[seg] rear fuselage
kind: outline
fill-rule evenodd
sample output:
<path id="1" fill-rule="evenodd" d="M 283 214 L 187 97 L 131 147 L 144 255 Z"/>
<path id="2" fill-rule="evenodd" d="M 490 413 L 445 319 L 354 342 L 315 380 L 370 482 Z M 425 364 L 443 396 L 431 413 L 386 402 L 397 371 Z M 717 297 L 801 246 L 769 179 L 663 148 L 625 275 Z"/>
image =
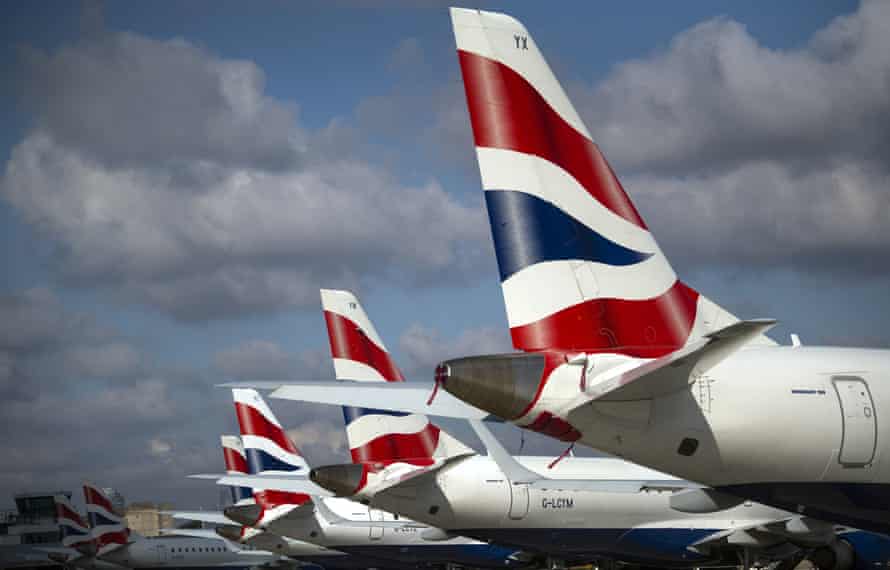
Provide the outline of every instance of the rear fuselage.
<path id="1" fill-rule="evenodd" d="M 589 560 L 600 557 L 644 563 L 686 565 L 720 558 L 719 552 L 695 552 L 687 547 L 718 531 L 787 518 L 790 513 L 750 502 L 718 513 L 692 514 L 676 511 L 670 507 L 671 491 L 644 491 L 633 493 L 551 490 L 511 484 L 493 460 L 486 456 L 473 456 L 446 467 L 434 474 L 415 478 L 374 496 L 373 504 L 454 533 L 532 549 L 549 556 L 569 560 Z M 657 481 L 665 475 L 613 458 L 567 458 L 548 470 L 549 458 L 529 457 L 520 459 L 526 467 L 557 479 L 589 478 L 616 481 L 636 479 Z M 763 544 L 764 549 L 786 541 L 777 536 L 774 544 Z"/>
<path id="2" fill-rule="evenodd" d="M 777 507 L 852 526 L 883 532 L 890 530 L 890 463 L 882 457 L 890 434 L 890 425 L 884 420 L 890 412 L 890 351 L 880 350 L 808 347 L 759 347 L 738 351 L 716 366 L 691 378 L 689 388 L 651 399 L 623 402 L 590 402 L 579 406 L 581 367 L 562 366 L 551 373 L 537 399 L 515 423 L 526 427 L 546 412 L 562 418 L 581 433 L 582 443 L 679 477 L 699 482 Z M 588 385 L 596 386 L 597 376 L 588 372 Z"/>

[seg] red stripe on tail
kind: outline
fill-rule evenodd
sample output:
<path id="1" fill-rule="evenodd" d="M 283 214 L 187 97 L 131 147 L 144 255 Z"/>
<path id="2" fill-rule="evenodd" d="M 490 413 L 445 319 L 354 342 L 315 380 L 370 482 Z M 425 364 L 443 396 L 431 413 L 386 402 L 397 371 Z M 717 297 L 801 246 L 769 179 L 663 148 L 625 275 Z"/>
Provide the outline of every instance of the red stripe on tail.
<path id="1" fill-rule="evenodd" d="M 458 50 L 476 146 L 511 150 L 541 157 L 559 166 L 572 176 L 597 200 L 614 213 L 642 228 L 647 228 L 614 173 L 595 144 L 568 124 L 524 78 L 508 66 L 494 60 L 472 53 Z"/>
<path id="2" fill-rule="evenodd" d="M 251 435 L 270 439 L 283 449 L 299 456 L 300 454 L 296 447 L 285 434 L 282 428 L 272 423 L 256 409 L 248 405 L 239 402 L 235 402 L 236 413 L 242 435 Z"/>
<path id="3" fill-rule="evenodd" d="M 376 438 L 360 446 L 350 449 L 353 463 L 369 463 L 386 465 L 397 462 L 423 466 L 430 465 L 434 462 L 433 455 L 438 445 L 440 430 L 436 425 L 429 424 L 421 432 L 410 434 L 389 433 Z"/>
<path id="4" fill-rule="evenodd" d="M 511 328 L 511 334 L 514 346 L 524 351 L 538 351 L 552 349 L 592 352 L 614 352 L 642 358 L 656 358 L 672 352 L 685 345 L 696 317 L 698 293 L 678 280 L 668 291 L 656 298 L 645 300 L 599 299 L 588 301 L 566 308 L 538 321 Z"/>
<path id="5" fill-rule="evenodd" d="M 248 473 L 248 468 L 245 457 L 236 451 L 230 448 L 224 446 L 223 448 L 226 470 L 238 473 Z"/>
<path id="6" fill-rule="evenodd" d="M 86 503 L 100 506 L 106 509 L 110 513 L 116 513 L 116 512 L 111 503 L 100 490 L 88 485 L 83 486 Z"/>
<path id="7" fill-rule="evenodd" d="M 382 375 L 385 380 L 391 382 L 404 381 L 404 378 L 388 353 L 371 340 L 356 323 L 345 317 L 336 313 L 326 310 L 324 312 L 331 349 L 332 357 L 337 358 L 351 360 L 363 363 L 373 368 Z"/>

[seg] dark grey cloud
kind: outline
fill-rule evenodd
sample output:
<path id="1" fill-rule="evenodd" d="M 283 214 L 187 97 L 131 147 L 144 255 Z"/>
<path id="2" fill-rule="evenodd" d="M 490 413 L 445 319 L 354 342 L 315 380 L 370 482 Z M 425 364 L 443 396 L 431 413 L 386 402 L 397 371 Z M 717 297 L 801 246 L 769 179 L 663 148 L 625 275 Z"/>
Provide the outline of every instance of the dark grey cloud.
<path id="1" fill-rule="evenodd" d="M 386 168 L 369 163 L 360 150 L 364 133 L 341 119 L 314 133 L 299 126 L 295 105 L 265 95 L 263 72 L 252 62 L 221 59 L 183 40 L 160 41 L 126 33 L 111 33 L 48 53 L 26 52 L 24 81 L 36 119 L 34 128 L 14 147 L 0 186 L 3 197 L 57 249 L 54 267 L 65 284 L 104 288 L 121 299 L 150 305 L 179 319 L 196 321 L 268 312 L 285 307 L 316 305 L 319 285 L 358 288 L 365 282 L 384 280 L 412 287 L 466 281 L 489 256 L 489 240 L 480 201 L 465 203 L 454 198 L 432 179 L 406 186 Z M 414 65 L 422 55 L 416 42 L 405 42 L 394 57 L 394 65 Z"/>
<path id="2" fill-rule="evenodd" d="M 409 372 L 408 377 L 422 377 L 431 378 L 435 366 L 444 359 L 463 356 L 512 352 L 513 350 L 508 331 L 504 329 L 492 327 L 485 327 L 465 329 L 458 336 L 447 338 L 438 330 L 416 323 L 410 326 L 400 335 L 399 344 L 402 354 L 406 357 L 405 370 Z"/>
<path id="3" fill-rule="evenodd" d="M 890 169 L 873 162 L 839 160 L 827 165 L 799 171 L 775 161 L 747 162 L 737 167 L 711 174 L 682 176 L 642 175 L 625 177 L 626 187 L 630 188 L 651 228 L 669 257 L 679 265 L 688 267 L 722 265 L 753 268 L 789 268 L 805 272 L 832 272 L 865 276 L 887 273 L 888 267 L 879 261 L 890 256 Z"/>
<path id="4" fill-rule="evenodd" d="M 224 60 L 182 39 L 160 41 L 129 33 L 104 33 L 88 35 L 88 39 L 50 54 L 27 48 L 23 54 L 25 100 L 38 118 L 39 128 L 51 134 L 58 144 L 76 150 L 110 168 L 162 163 L 187 169 L 200 169 L 202 161 L 273 168 L 289 166 L 299 157 L 303 136 L 297 125 L 297 106 L 264 95 L 265 75 L 252 61 Z"/>
<path id="5" fill-rule="evenodd" d="M 221 373 L 230 378 L 242 380 L 277 380 L 333 378 L 333 369 L 329 353 L 318 350 L 307 350 L 298 355 L 290 353 L 275 341 L 263 339 L 252 339 L 218 352 L 214 357 L 214 365 Z"/>
<path id="6" fill-rule="evenodd" d="M 760 44 L 740 23 L 726 19 L 709 20 L 677 35 L 663 53 L 620 64 L 601 82 L 587 90 L 577 90 L 577 101 L 582 114 L 616 166 L 627 171 L 686 173 L 727 168 L 748 161 L 772 160 L 808 168 L 838 157 L 885 161 L 889 142 L 890 102 L 885 95 L 890 83 L 890 41 L 886 33 L 890 5 L 880 0 L 865 0 L 854 14 L 837 18 L 814 35 L 808 44 L 799 50 L 774 50 Z"/>

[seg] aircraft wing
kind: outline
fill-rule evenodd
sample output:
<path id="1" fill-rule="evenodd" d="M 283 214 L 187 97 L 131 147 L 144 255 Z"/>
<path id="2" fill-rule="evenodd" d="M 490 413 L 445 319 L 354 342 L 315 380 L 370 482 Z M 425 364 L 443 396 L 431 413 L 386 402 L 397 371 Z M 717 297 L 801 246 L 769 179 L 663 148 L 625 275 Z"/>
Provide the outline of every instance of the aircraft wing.
<path id="1" fill-rule="evenodd" d="M 307 494 L 312 496 L 331 497 L 335 495 L 314 483 L 314 482 L 304 475 L 297 476 L 265 474 L 248 475 L 236 474 L 226 474 L 219 477 L 216 481 L 217 485 L 239 486 L 268 489 Z"/>
<path id="2" fill-rule="evenodd" d="M 769 319 L 740 321 L 707 335 L 701 339 L 683 348 L 589 387 L 586 394 L 596 401 L 625 401 L 649 399 L 683 389 L 695 380 L 695 375 L 703 373 L 743 346 L 756 339 L 775 325 L 777 321 Z"/>
<path id="3" fill-rule="evenodd" d="M 484 445 L 489 456 L 493 459 L 509 481 L 513 484 L 527 484 L 532 487 L 550 490 L 579 491 L 620 493 L 636 493 L 646 489 L 662 489 L 666 490 L 695 488 L 700 486 L 683 480 L 673 479 L 634 480 L 578 479 L 566 479 L 548 478 L 527 468 L 517 461 L 503 446 L 485 425 L 480 420 L 470 420 L 470 424 Z"/>
<path id="4" fill-rule="evenodd" d="M 365 383 L 351 382 L 309 381 L 290 383 L 260 382 L 254 383 L 231 383 L 219 385 L 228 388 L 241 388 L 246 387 L 275 390 L 269 396 L 273 398 L 293 400 L 342 406 L 351 406 L 391 411 L 396 411 L 462 419 L 482 419 L 500 421 L 486 412 L 462 401 L 443 390 L 439 390 L 430 403 L 430 397 L 434 389 L 434 384 L 417 382 L 403 383 Z"/>
<path id="5" fill-rule="evenodd" d="M 216 511 L 164 511 L 160 514 L 170 516 L 175 519 L 197 521 L 205 523 L 230 525 L 235 524 L 232 520 L 227 518 L 222 512 Z M 176 529 L 168 529 L 171 530 L 178 530 Z"/>
<path id="6" fill-rule="evenodd" d="M 331 510 L 323 500 L 315 502 L 315 506 L 318 512 L 327 523 L 338 526 L 363 528 L 378 527 L 383 527 L 396 529 L 419 528 L 428 528 L 428 525 L 409 520 L 391 521 L 358 521 L 347 519 L 337 514 Z"/>
<path id="7" fill-rule="evenodd" d="M 775 534 L 765 529 L 765 525 L 775 520 L 763 520 L 733 527 L 713 533 L 686 547 L 690 550 L 707 555 L 712 548 L 723 545 L 729 545 L 742 547 L 765 548 L 786 541 L 786 538 Z"/>
<path id="8" fill-rule="evenodd" d="M 805 544 L 811 546 L 829 544 L 835 540 L 837 532 L 842 532 L 844 528 L 827 522 L 800 515 L 789 514 L 789 517 L 759 521 L 726 529 L 709 535 L 690 545 L 689 549 L 706 554 L 711 547 L 725 545 L 744 547 L 765 548 L 784 542 L 789 542 L 796 545 Z"/>

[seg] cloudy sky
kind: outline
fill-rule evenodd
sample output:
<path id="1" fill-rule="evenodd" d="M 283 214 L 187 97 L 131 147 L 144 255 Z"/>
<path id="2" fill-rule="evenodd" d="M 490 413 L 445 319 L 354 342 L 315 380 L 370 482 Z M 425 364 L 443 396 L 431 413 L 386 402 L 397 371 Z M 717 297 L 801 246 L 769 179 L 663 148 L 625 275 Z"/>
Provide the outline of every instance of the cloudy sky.
<path id="1" fill-rule="evenodd" d="M 6 437 L 0 477 L 0 506 L 11 504 L 8 492 L 77 487 L 84 478 L 120 489 L 129 500 L 167 500 L 183 506 L 214 506 L 219 491 L 183 475 L 221 469 L 217 435 L 236 429 L 228 393 L 212 385 L 233 379 L 332 378 L 317 290 L 321 287 L 356 289 L 400 365 L 412 378 L 427 378 L 436 361 L 453 355 L 509 350 L 505 318 L 445 2 L 259 3 L 200 1 L 183 3 L 4 3 L 0 63 L 0 257 L 0 430 Z M 777 3 L 722 2 L 571 4 L 556 14 L 543 3 L 510 2 L 509 10 L 527 24 L 682 278 L 742 317 L 778 317 L 777 340 L 797 331 L 806 343 L 890 346 L 890 1 L 792 1 Z M 345 459 L 339 412 L 274 400 L 271 404 L 315 464 Z M 555 455 L 561 448 L 530 436 L 525 449 Z M 516 450 L 520 434 L 501 428 L 505 442 Z M 505 9 L 506 4 L 476 1 L 473 6 Z"/>

